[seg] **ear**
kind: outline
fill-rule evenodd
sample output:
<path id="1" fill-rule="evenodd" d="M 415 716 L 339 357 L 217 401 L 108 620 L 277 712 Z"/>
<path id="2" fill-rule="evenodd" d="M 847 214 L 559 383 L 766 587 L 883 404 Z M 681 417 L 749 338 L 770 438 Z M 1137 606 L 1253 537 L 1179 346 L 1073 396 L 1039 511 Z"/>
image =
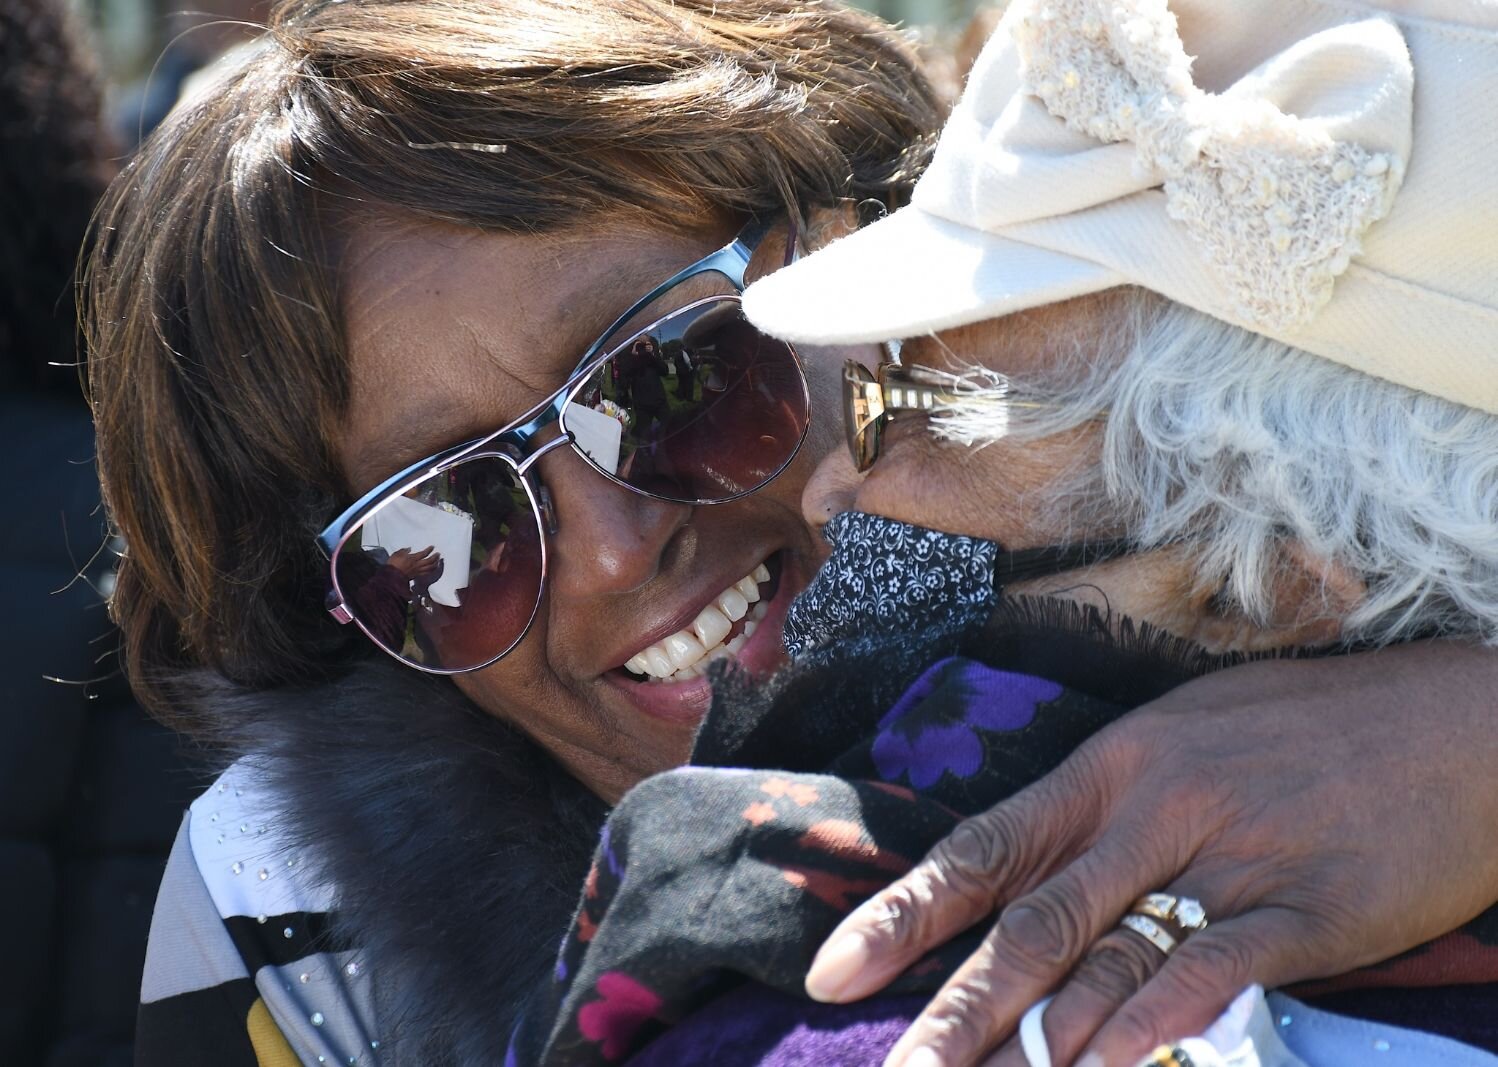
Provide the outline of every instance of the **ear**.
<path id="1" fill-rule="evenodd" d="M 1361 576 L 1344 564 L 1313 553 L 1302 541 L 1294 540 L 1284 543 L 1276 558 L 1269 591 L 1270 615 L 1264 620 L 1250 619 L 1237 604 L 1215 597 L 1208 614 L 1201 622 L 1199 639 L 1210 647 L 1248 652 L 1268 651 L 1276 648 L 1325 646 L 1338 640 L 1344 632 L 1343 621 L 1366 600 L 1368 589 Z"/>

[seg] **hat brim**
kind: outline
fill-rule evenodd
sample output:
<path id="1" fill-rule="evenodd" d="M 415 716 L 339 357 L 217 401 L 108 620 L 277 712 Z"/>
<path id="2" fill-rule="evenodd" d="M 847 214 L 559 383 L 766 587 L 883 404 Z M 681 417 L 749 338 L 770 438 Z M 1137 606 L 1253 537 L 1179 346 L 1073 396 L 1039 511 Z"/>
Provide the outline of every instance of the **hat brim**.
<path id="1" fill-rule="evenodd" d="M 1100 264 L 951 222 L 912 205 L 833 243 L 750 286 L 742 297 L 745 314 L 759 329 L 783 339 L 812 344 L 842 344 L 874 342 L 927 334 L 1123 285 L 1123 276 Z"/>

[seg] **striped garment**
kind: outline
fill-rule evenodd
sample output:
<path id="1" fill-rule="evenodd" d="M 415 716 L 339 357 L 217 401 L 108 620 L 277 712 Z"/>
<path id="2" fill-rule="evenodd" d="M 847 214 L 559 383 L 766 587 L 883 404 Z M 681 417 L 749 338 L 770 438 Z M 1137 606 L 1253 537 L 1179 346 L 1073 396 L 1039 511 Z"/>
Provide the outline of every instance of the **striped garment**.
<path id="1" fill-rule="evenodd" d="M 209 1062 L 221 1067 L 293 1067 L 297 1064 L 373 1065 L 382 1061 L 370 976 L 357 951 L 329 951 L 327 932 L 334 892 L 314 879 L 311 866 L 286 845 L 276 826 L 281 811 L 274 797 L 259 787 L 254 765 L 243 760 L 230 767 L 188 810 L 174 845 L 156 902 L 144 970 L 135 1059 L 137 1067 L 178 1067 Z"/>

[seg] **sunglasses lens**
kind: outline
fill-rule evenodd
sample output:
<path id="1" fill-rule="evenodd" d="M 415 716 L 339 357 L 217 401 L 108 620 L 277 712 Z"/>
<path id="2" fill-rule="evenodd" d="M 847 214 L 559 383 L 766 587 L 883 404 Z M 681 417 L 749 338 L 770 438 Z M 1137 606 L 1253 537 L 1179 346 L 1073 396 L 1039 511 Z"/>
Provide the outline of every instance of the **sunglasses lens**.
<path id="1" fill-rule="evenodd" d="M 758 489 L 776 477 L 795 457 L 807 428 L 809 413 L 807 383 L 792 347 L 761 334 L 743 318 L 737 297 L 720 297 L 692 304 L 628 339 L 582 385 L 565 411 L 564 422 L 580 449 L 603 472 L 650 495 L 683 502 L 724 502 Z"/>
<path id="2" fill-rule="evenodd" d="M 524 634 L 539 604 L 544 562 L 541 535 L 529 493 L 510 463 L 491 455 L 461 462 L 393 497 L 363 520 L 335 554 L 334 569 L 345 606 L 376 642 L 408 663 L 440 671 L 458 671 L 485 665 L 510 649 Z"/>
<path id="3" fill-rule="evenodd" d="M 878 452 L 881 426 L 879 420 L 870 418 L 869 405 L 869 393 L 871 385 L 877 389 L 874 376 L 858 362 L 850 360 L 845 363 L 843 381 L 843 418 L 845 437 L 855 468 L 861 472 L 870 467 Z"/>

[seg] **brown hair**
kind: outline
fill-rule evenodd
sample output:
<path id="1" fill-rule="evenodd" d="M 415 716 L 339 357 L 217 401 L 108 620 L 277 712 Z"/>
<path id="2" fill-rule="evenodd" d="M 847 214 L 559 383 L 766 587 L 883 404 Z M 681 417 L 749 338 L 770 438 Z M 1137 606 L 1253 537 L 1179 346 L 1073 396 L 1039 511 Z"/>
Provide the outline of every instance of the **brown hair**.
<path id="1" fill-rule="evenodd" d="M 252 688 L 328 678 L 350 654 L 349 639 L 322 611 L 326 566 L 312 540 L 345 496 L 331 436 L 348 398 L 348 376 L 335 285 L 318 219 L 362 203 L 504 232 L 546 232 L 593 214 L 639 212 L 667 227 L 690 225 L 710 212 L 765 213 L 864 197 L 896 198 L 909 188 L 927 158 L 941 115 L 908 45 L 880 21 L 837 4 L 810 0 L 294 0 L 280 4 L 251 56 L 151 138 L 105 198 L 85 279 L 91 387 L 107 501 L 127 545 L 112 606 L 124 633 L 127 669 L 144 698 L 166 713 L 164 683 L 184 667 L 203 665 Z"/>

